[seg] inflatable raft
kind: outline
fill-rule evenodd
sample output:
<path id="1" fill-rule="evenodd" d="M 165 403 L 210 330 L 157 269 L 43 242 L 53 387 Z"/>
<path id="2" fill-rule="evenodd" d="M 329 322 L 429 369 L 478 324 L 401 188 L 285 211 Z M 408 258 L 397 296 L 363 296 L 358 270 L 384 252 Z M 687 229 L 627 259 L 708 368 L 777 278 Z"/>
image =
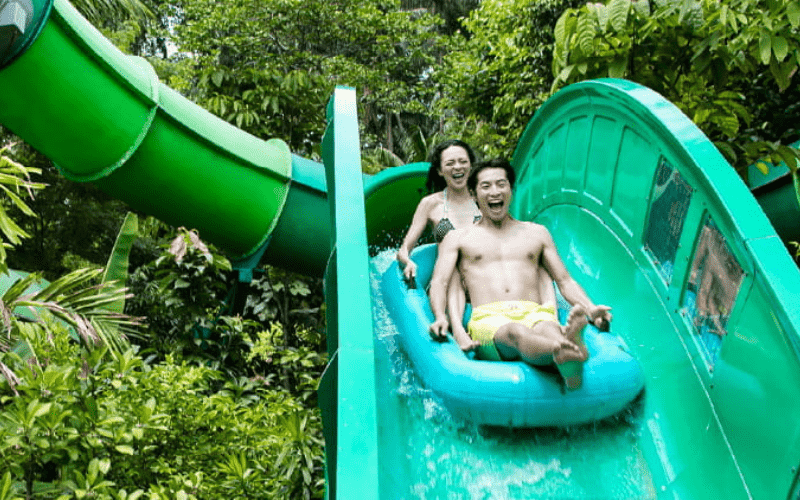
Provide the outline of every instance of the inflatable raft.
<path id="1" fill-rule="evenodd" d="M 453 416 L 484 425 L 515 427 L 567 426 L 600 420 L 618 413 L 634 400 L 643 389 L 644 379 L 639 363 L 630 355 L 622 339 L 610 333 L 602 333 L 590 324 L 583 333 L 590 357 L 584 365 L 583 386 L 577 390 L 565 392 L 560 377 L 555 369 L 533 367 L 522 362 L 497 362 L 474 359 L 472 354 L 465 355 L 452 338 L 445 342 L 433 341 L 427 330 L 433 318 L 426 290 L 431 277 L 436 256 L 436 245 L 422 245 L 411 254 L 418 267 L 415 286 L 408 287 L 397 262 L 390 265 L 381 279 L 381 288 L 388 311 L 399 332 L 400 345 L 410 359 L 422 382 L 438 397 Z M 559 315 L 562 322 L 567 312 L 560 306 Z"/>

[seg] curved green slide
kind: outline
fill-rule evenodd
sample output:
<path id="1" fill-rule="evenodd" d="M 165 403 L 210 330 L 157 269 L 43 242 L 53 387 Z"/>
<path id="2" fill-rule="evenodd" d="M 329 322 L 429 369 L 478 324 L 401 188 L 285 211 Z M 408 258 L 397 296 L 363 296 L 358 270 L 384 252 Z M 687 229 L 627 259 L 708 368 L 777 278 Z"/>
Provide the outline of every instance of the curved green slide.
<path id="1" fill-rule="evenodd" d="M 30 0 L 5 0 L 0 3 L 0 32 L 5 35 L 6 52 L 0 56 L 0 94 L 3 124 L 54 161 L 68 179 L 93 182 L 110 195 L 126 201 L 132 208 L 155 216 L 168 223 L 197 229 L 203 238 L 226 250 L 233 258 L 245 260 L 263 251 L 268 240 L 267 261 L 306 273 L 321 275 L 329 253 L 324 176 L 320 165 L 293 155 L 281 140 L 261 141 L 198 107 L 158 81 L 153 68 L 143 59 L 122 54 L 77 12 L 67 0 L 38 0 L 31 6 Z M 298 223 L 308 227 L 306 232 L 297 230 Z"/>
<path id="2" fill-rule="evenodd" d="M 570 269 L 596 301 L 614 306 L 614 329 L 641 362 L 647 378 L 644 396 L 625 418 L 585 429 L 510 433 L 499 429 L 474 430 L 448 420 L 391 349 L 391 326 L 382 322 L 380 299 L 368 280 L 391 254 L 377 249 L 396 243 L 421 196 L 426 164 L 391 169 L 373 177 L 361 176 L 355 91 L 339 87 L 328 108 L 328 126 L 322 146 L 325 167 L 292 154 L 281 140 L 261 141 L 205 112 L 159 82 L 146 61 L 121 54 L 63 0 L 0 0 L 0 122 L 51 158 L 68 178 L 92 182 L 134 207 L 172 224 L 192 227 L 247 266 L 261 260 L 309 274 L 325 274 L 330 362 L 319 385 L 326 443 L 327 497 L 334 498 L 797 498 L 800 461 L 800 307 L 800 273 L 750 193 L 701 132 L 669 102 L 645 88 L 619 79 L 586 82 L 563 89 L 539 110 L 520 141 L 513 160 L 519 174 L 513 209 L 515 216 L 547 225 Z"/>

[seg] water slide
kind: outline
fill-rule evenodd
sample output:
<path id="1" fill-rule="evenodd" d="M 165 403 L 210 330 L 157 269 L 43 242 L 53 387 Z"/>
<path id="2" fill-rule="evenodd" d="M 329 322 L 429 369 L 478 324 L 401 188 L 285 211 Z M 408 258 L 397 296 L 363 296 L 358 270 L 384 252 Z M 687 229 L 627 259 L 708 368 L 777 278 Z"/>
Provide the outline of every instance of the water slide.
<path id="1" fill-rule="evenodd" d="M 512 158 L 519 174 L 512 213 L 548 226 L 570 271 L 596 301 L 614 306 L 614 332 L 621 335 L 644 368 L 645 395 L 619 417 L 579 428 L 518 430 L 479 428 L 453 420 L 419 381 L 398 347 L 373 280 L 392 260 L 391 247 L 407 224 L 422 193 L 426 164 L 409 165 L 369 177 L 361 176 L 355 91 L 338 87 L 327 109 L 328 125 L 322 146 L 324 165 L 293 155 L 281 140 L 260 141 L 204 111 L 159 82 L 147 61 L 119 53 L 64 0 L 0 0 L 0 122 L 53 160 L 68 178 L 94 184 L 135 208 L 172 224 L 196 228 L 203 238 L 225 249 L 236 263 L 242 281 L 259 261 L 325 277 L 330 361 L 319 385 L 326 446 L 327 498 L 784 498 L 798 500 L 800 456 L 800 307 L 800 273 L 747 188 L 698 129 L 669 102 L 645 88 L 620 80 L 589 81 L 566 88 L 545 104 L 530 123 Z"/>

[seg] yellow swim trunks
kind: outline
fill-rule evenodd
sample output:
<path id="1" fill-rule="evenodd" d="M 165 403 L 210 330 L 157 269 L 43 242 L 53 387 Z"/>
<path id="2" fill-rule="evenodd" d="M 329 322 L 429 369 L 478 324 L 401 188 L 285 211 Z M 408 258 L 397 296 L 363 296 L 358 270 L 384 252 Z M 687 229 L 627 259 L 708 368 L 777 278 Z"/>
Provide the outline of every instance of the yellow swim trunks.
<path id="1" fill-rule="evenodd" d="M 503 301 L 485 304 L 473 309 L 468 326 L 468 332 L 471 338 L 481 343 L 476 351 L 478 358 L 486 360 L 501 361 L 500 355 L 494 343 L 494 335 L 501 326 L 511 322 L 521 323 L 530 328 L 542 321 L 557 321 L 553 307 L 543 306 L 531 301 Z"/>

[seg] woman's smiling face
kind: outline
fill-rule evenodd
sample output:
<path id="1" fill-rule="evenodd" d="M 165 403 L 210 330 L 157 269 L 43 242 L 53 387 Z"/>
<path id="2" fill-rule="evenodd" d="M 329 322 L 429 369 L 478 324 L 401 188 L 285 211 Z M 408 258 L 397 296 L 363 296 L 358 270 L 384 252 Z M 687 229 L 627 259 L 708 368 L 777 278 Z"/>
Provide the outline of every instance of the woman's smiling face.
<path id="1" fill-rule="evenodd" d="M 466 187 L 466 183 L 471 167 L 469 156 L 466 150 L 459 146 L 453 146 L 449 147 L 442 152 L 440 157 L 441 161 L 440 173 L 449 187 L 454 188 L 462 188 Z"/>

